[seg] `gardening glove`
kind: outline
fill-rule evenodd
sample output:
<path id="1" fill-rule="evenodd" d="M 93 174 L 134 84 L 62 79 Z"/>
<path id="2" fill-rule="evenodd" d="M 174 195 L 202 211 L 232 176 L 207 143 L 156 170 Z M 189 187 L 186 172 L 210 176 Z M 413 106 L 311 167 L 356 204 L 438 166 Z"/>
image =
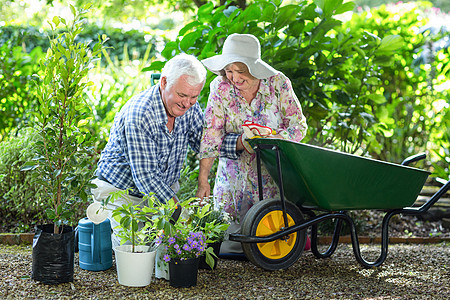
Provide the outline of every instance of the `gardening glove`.
<path id="1" fill-rule="evenodd" d="M 276 131 L 269 127 L 258 124 L 247 120 L 242 126 L 244 131 L 240 138 L 245 150 L 250 154 L 255 153 L 250 145 L 246 140 L 248 139 L 265 137 L 276 134 Z"/>
<path id="2" fill-rule="evenodd" d="M 182 206 L 178 204 L 177 203 L 176 208 L 171 217 L 169 221 L 173 226 L 175 223 L 179 218 L 181 214 L 182 208 L 180 207 Z"/>

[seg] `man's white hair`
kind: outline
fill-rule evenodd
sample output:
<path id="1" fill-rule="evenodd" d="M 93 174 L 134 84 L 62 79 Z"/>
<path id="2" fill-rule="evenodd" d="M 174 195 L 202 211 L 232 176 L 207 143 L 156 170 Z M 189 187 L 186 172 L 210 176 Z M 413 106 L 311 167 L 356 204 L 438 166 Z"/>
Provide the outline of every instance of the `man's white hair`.
<path id="1" fill-rule="evenodd" d="M 206 70 L 202 63 L 194 56 L 183 53 L 177 55 L 168 61 L 165 65 L 161 73 L 161 78 L 166 77 L 167 87 L 168 91 L 178 79 L 183 75 L 187 75 L 187 81 L 189 85 L 193 86 L 205 83 L 206 79 Z"/>

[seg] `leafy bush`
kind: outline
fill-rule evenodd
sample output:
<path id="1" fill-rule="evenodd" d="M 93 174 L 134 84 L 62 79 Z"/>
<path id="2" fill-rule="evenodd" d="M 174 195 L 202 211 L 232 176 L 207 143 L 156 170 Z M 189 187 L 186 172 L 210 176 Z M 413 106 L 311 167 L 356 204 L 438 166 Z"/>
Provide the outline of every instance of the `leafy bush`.
<path id="1" fill-rule="evenodd" d="M 113 60 L 123 60 L 131 53 L 132 59 L 142 59 L 146 54 L 148 46 L 156 44 L 156 38 L 146 33 L 135 30 L 126 31 L 116 28 L 103 28 L 93 24 L 86 24 L 83 31 L 77 38 L 77 42 L 83 42 L 96 41 L 98 36 L 105 34 L 110 38 L 110 43 L 115 46 L 108 49 L 108 53 Z M 19 34 L 22 36 L 21 42 L 19 43 L 28 54 L 34 49 L 40 47 L 45 53 L 50 46 L 48 37 L 51 36 L 51 31 L 46 30 L 42 31 L 32 26 L 25 26 L 10 25 L 0 27 L 0 45 L 12 39 Z M 154 56 L 156 52 L 156 47 L 151 47 L 151 55 Z"/>
<path id="2" fill-rule="evenodd" d="M 363 29 L 376 34 L 382 38 L 393 33 L 403 38 L 403 45 L 393 53 L 393 58 L 388 64 L 384 64 L 379 77 L 379 83 L 377 89 L 382 92 L 387 101 L 371 108 L 374 115 L 380 124 L 384 127 L 383 131 L 378 133 L 368 149 L 371 156 L 379 159 L 398 163 L 408 156 L 434 148 L 439 145 L 443 130 L 447 126 L 442 126 L 445 121 L 444 115 L 446 111 L 441 103 L 448 99 L 448 91 L 435 88 L 449 77 L 445 74 L 450 62 L 449 48 L 450 44 L 445 47 L 443 41 L 444 36 L 450 37 L 450 33 L 439 29 L 433 34 L 426 17 L 427 12 L 419 9 L 419 5 L 399 3 L 395 5 L 386 5 L 353 15 L 352 19 L 344 24 L 342 30 L 353 36 L 359 36 Z"/>
<path id="3" fill-rule="evenodd" d="M 28 231 L 36 221 L 45 219 L 42 200 L 44 192 L 43 188 L 31 174 L 20 171 L 21 166 L 27 161 L 31 160 L 34 156 L 33 151 L 35 144 L 39 139 L 37 132 L 30 128 L 25 128 L 18 131 L 17 136 L 12 136 L 7 140 L 0 143 L 0 196 L 1 198 L 0 213 L 1 226 L 9 230 L 19 230 L 22 226 L 24 231 Z"/>
<path id="4" fill-rule="evenodd" d="M 21 45 L 24 36 L 19 33 L 7 40 L 4 40 L 5 37 L 2 30 L 0 30 L 0 101 L 1 105 L 0 112 L 0 141 L 6 138 L 9 133 L 18 127 L 23 127 L 27 126 L 28 114 L 29 109 L 38 105 L 35 87 L 32 76 L 37 71 L 38 67 L 37 62 L 43 55 L 41 48 L 36 48 L 28 54 L 23 51 Z"/>

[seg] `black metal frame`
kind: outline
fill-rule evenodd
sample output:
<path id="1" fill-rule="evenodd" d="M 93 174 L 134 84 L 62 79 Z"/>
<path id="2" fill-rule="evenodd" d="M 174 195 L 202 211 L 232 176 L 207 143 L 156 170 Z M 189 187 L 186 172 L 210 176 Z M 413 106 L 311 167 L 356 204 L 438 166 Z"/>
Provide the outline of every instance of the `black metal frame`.
<path id="1" fill-rule="evenodd" d="M 392 217 L 398 214 L 411 215 L 419 215 L 424 213 L 446 193 L 450 188 L 450 180 L 445 183 L 426 203 L 419 207 L 409 207 L 398 209 L 388 210 L 382 221 L 381 250 L 380 256 L 374 262 L 369 262 L 362 257 L 356 228 L 353 219 L 348 215 L 346 211 L 334 212 L 328 212 L 317 216 L 311 209 L 300 207 L 301 211 L 309 216 L 310 219 L 293 226 L 288 226 L 281 168 L 280 151 L 278 145 L 266 144 L 259 144 L 254 149 L 256 153 L 258 178 L 259 196 L 260 200 L 263 201 L 263 191 L 261 165 L 260 149 L 270 149 L 276 151 L 277 167 L 279 178 L 278 184 L 280 191 L 280 198 L 285 226 L 278 232 L 264 237 L 241 235 L 243 234 L 230 234 L 230 240 L 245 243 L 264 243 L 273 241 L 284 237 L 298 231 L 304 230 L 311 226 L 311 252 L 318 258 L 326 258 L 331 256 L 335 251 L 338 245 L 343 223 L 344 221 L 349 225 L 353 250 L 356 260 L 363 266 L 367 268 L 380 266 L 385 260 L 387 256 L 389 240 L 388 233 L 389 222 Z M 325 252 L 318 251 L 318 224 L 329 219 L 335 219 L 335 227 L 331 243 Z M 401 164 L 406 166 L 413 162 L 426 158 L 426 154 L 418 154 L 405 159 Z"/>

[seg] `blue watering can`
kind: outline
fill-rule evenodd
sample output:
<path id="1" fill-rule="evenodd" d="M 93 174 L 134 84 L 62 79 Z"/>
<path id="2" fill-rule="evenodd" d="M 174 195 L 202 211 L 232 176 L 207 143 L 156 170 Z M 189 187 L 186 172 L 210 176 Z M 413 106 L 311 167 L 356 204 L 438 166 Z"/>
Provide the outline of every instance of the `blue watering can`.
<path id="1" fill-rule="evenodd" d="M 111 230 L 111 226 L 110 221 L 106 217 L 96 216 L 93 218 L 89 218 L 89 209 L 93 210 L 92 207 L 88 209 L 88 216 L 80 220 L 78 224 L 78 236 L 79 258 L 79 264 L 80 268 L 91 271 L 100 271 L 109 269 L 112 265 L 112 253 Z"/>

